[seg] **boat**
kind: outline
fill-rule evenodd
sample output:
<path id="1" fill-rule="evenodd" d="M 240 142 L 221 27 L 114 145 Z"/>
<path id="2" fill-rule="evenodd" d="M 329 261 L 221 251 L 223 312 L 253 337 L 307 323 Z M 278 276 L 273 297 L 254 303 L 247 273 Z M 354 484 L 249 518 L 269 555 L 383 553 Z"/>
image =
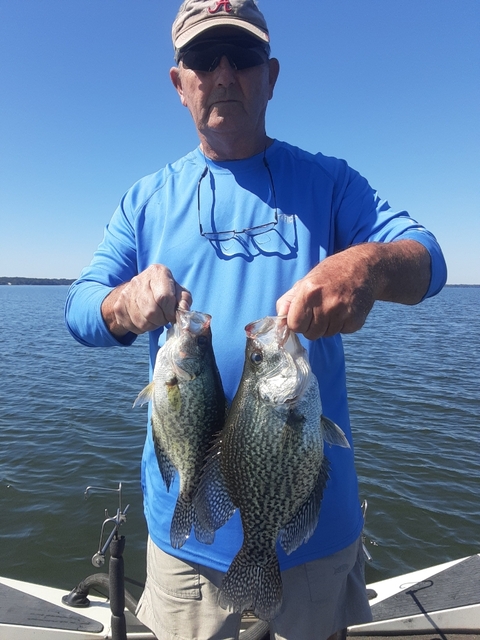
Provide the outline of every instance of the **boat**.
<path id="1" fill-rule="evenodd" d="M 112 615 L 111 600 L 108 595 L 109 574 L 104 573 L 90 575 L 69 593 L 64 590 L 18 580 L 0 577 L 0 639 L 5 640 L 92 640 L 96 638 L 107 640 L 155 640 L 155 635 L 134 616 L 135 604 L 131 596 L 127 595 L 127 601 L 123 616 Z M 240 636 L 241 640 L 262 640 L 268 637 L 268 624 L 247 613 L 243 616 Z M 99 589 L 108 593 L 103 597 L 89 594 L 87 599 L 83 590 L 86 583 L 89 589 Z"/>
<path id="2" fill-rule="evenodd" d="M 102 525 L 98 550 L 92 558 L 92 563 L 97 569 L 103 566 L 107 549 L 110 553 L 108 573 L 97 572 L 84 579 L 67 594 L 65 590 L 4 577 L 0 577 L 0 639 L 8 640 L 91 640 L 98 638 L 109 640 L 153 640 L 156 636 L 135 617 L 136 601 L 126 588 L 123 567 L 124 536 L 119 535 L 120 526 L 125 522 L 128 505 L 122 510 L 121 495 L 121 482 L 116 490 L 88 486 L 85 495 L 94 490 L 118 491 L 119 503 L 115 517 L 107 516 Z M 462 634 L 462 640 L 480 640 L 480 553 L 471 556 L 437 565 L 367 585 L 373 618 L 371 623 L 349 627 L 347 637 L 405 637 L 415 635 L 436 634 L 443 640 L 449 640 L 447 634 Z M 240 640 L 265 640 L 269 639 L 268 624 L 246 612 L 242 618 Z M 107 525 L 114 525 L 104 544 Z M 91 595 L 91 590 L 96 590 L 99 595 Z"/>
<path id="3" fill-rule="evenodd" d="M 444 640 L 451 634 L 462 634 L 463 640 L 478 640 L 480 636 L 480 554 L 471 556 L 405 574 L 368 585 L 373 618 L 371 623 L 350 627 L 348 631 L 348 637 L 405 637 L 415 635 L 435 634 Z M 115 639 L 110 598 L 88 595 L 88 604 L 80 609 L 67 605 L 68 594 L 61 589 L 0 577 L 0 638 L 7 640 L 92 640 L 96 638 Z M 131 603 L 127 602 L 125 610 L 125 627 L 128 640 L 154 640 L 154 635 L 135 618 Z M 248 615 L 244 619 L 243 630 L 239 638 L 246 640 L 261 640 L 268 637 L 268 625 Z M 108 580 L 108 574 L 93 574 L 90 586 L 105 587 Z"/>
<path id="4" fill-rule="evenodd" d="M 373 621 L 367 624 L 349 627 L 348 636 L 406 636 L 428 634 L 436 634 L 444 640 L 447 634 L 460 634 L 466 640 L 471 634 L 476 640 L 480 640 L 480 553 L 470 556 L 409 573 L 368 585 Z"/>
<path id="5" fill-rule="evenodd" d="M 96 638 L 113 639 L 112 616 L 108 598 L 97 596 L 88 596 L 89 603 L 87 607 L 79 609 L 72 608 L 63 601 L 67 591 L 61 589 L 0 577 L 0 638 L 8 640 L 92 640 Z M 125 619 L 128 639 L 145 640 L 154 640 L 154 635 L 140 623 L 130 611 L 125 610 Z"/>

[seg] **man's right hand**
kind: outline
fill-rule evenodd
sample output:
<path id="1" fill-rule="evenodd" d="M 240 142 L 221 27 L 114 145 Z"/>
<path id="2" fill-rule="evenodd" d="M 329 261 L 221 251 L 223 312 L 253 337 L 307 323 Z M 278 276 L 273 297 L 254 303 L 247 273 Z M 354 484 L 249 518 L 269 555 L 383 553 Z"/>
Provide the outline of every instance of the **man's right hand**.
<path id="1" fill-rule="evenodd" d="M 130 281 L 116 287 L 103 301 L 101 310 L 105 323 L 112 334 L 117 337 L 121 337 L 130 332 L 138 335 L 158 328 L 175 321 L 175 314 L 177 307 L 188 310 L 192 303 L 191 293 L 176 282 L 170 270 L 165 266 L 158 264 L 153 264 Z"/>

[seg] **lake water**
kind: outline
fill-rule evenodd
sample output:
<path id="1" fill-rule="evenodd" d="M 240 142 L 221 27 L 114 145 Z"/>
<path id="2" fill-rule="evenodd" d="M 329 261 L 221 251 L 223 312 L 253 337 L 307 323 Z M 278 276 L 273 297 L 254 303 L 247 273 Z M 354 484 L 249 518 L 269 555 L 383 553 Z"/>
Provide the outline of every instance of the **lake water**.
<path id="1" fill-rule="evenodd" d="M 62 286 L 0 286 L 0 575 L 69 589 L 95 570 L 89 561 L 98 548 L 105 508 L 114 516 L 119 502 L 115 492 L 97 491 L 86 500 L 83 493 L 88 484 L 113 489 L 122 481 L 123 503 L 131 506 L 121 532 L 126 536 L 125 575 L 143 582 L 146 534 L 139 481 L 140 460 L 146 429 L 146 408 L 132 410 L 132 402 L 148 380 L 148 349 L 145 335 L 130 349 L 89 349 L 74 342 L 63 325 L 63 307 L 67 288 Z M 345 337 L 350 404 L 361 496 L 368 501 L 366 545 L 374 560 L 366 567 L 369 582 L 480 552 L 480 287 L 446 287 L 440 295 L 414 308 L 378 302 L 361 332 Z"/>

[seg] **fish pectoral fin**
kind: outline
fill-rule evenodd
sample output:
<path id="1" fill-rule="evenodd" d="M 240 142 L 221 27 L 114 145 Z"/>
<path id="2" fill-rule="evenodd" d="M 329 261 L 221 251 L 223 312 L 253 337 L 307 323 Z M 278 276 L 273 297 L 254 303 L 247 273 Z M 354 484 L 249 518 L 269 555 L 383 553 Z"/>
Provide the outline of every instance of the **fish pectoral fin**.
<path id="1" fill-rule="evenodd" d="M 345 448 L 350 448 L 350 445 L 342 429 L 331 420 L 323 415 L 321 417 L 321 425 L 323 433 L 323 437 L 326 442 L 331 445 L 336 445 Z"/>
<path id="2" fill-rule="evenodd" d="M 138 406 L 142 406 L 153 398 L 154 389 L 155 385 L 154 381 L 150 382 L 138 395 L 136 399 L 133 404 L 132 408 Z"/>
<path id="3" fill-rule="evenodd" d="M 309 539 L 317 527 L 321 503 L 329 475 L 330 464 L 327 458 L 323 457 L 316 484 L 311 494 L 287 525 L 279 532 L 278 540 L 286 554 L 289 554 L 296 550 L 298 547 Z"/>

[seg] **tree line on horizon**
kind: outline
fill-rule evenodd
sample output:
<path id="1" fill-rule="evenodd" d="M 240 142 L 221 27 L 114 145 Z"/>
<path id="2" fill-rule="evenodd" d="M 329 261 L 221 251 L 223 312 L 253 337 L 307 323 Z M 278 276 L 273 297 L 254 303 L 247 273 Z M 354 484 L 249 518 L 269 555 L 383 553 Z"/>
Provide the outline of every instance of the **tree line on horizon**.
<path id="1" fill-rule="evenodd" d="M 75 279 L 55 278 L 39 278 L 17 277 L 0 277 L 0 286 L 3 285 L 69 285 L 73 283 Z"/>

